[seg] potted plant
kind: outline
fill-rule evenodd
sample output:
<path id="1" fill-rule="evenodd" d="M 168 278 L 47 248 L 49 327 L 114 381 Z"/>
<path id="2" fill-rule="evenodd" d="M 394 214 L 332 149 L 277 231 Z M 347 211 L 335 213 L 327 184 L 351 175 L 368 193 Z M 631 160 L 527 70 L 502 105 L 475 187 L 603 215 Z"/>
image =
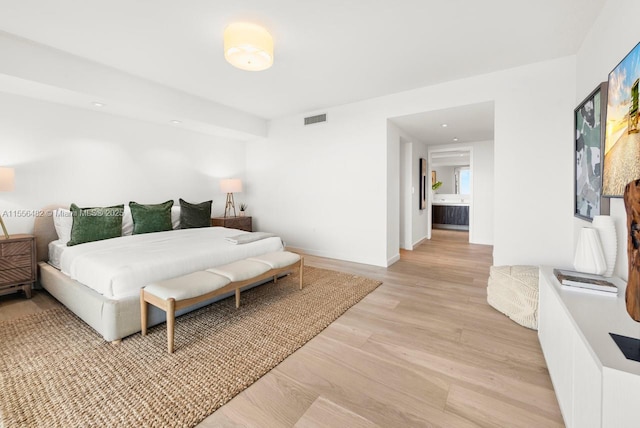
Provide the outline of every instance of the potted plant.
<path id="1" fill-rule="evenodd" d="M 434 191 L 435 192 L 438 188 L 442 186 L 443 183 L 440 181 L 438 181 L 432 184 L 432 191 Z"/>
<path id="2" fill-rule="evenodd" d="M 248 206 L 246 203 L 241 203 L 240 206 L 240 217 L 244 217 L 245 216 L 245 212 Z"/>

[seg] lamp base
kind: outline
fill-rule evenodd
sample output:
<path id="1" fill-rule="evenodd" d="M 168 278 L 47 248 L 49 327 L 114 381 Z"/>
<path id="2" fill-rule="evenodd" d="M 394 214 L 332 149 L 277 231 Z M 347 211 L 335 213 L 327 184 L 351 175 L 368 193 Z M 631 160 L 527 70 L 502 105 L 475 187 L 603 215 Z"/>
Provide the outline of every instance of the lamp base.
<path id="1" fill-rule="evenodd" d="M 234 200 L 233 193 L 227 193 L 225 208 L 224 217 L 226 218 L 231 213 L 231 209 L 233 209 L 234 217 L 238 216 L 237 215 L 236 213 Z"/>
<path id="2" fill-rule="evenodd" d="M 9 239 L 10 237 L 10 236 L 7 231 L 6 227 L 2 218 L 2 216 L 0 216 L 0 224 L 2 228 L 4 235 L 4 239 Z"/>

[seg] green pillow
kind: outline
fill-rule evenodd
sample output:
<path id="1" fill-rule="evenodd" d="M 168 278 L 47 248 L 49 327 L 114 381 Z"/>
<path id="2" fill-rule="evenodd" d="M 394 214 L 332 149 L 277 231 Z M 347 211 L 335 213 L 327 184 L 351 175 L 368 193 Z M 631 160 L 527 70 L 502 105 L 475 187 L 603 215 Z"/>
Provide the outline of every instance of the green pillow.
<path id="1" fill-rule="evenodd" d="M 180 207 L 180 229 L 210 227 L 211 225 L 211 214 L 212 200 L 207 201 L 197 204 L 188 203 L 182 199 L 179 199 Z"/>
<path id="2" fill-rule="evenodd" d="M 121 236 L 122 228 L 122 220 L 124 209 L 124 205 L 120 205 L 107 207 L 80 208 L 76 205 L 71 203 L 70 210 L 72 213 L 73 220 L 71 232 L 71 238 L 67 245 L 71 246 L 79 244 L 112 238 Z"/>
<path id="3" fill-rule="evenodd" d="M 173 205 L 173 200 L 169 200 L 169 201 L 159 204 L 142 205 L 132 201 L 129 204 L 131 211 L 134 224 L 133 234 L 139 234 L 164 231 L 172 230 L 171 213 L 171 208 Z"/>

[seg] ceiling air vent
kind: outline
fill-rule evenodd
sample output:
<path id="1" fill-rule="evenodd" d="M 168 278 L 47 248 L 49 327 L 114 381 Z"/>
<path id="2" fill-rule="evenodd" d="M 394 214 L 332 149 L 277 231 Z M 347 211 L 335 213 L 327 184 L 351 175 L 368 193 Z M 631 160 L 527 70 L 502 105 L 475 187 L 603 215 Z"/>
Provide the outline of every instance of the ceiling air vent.
<path id="1" fill-rule="evenodd" d="M 327 120 L 327 115 L 325 114 L 322 114 L 318 115 L 304 118 L 304 126 L 309 125 L 317 123 L 326 122 Z"/>

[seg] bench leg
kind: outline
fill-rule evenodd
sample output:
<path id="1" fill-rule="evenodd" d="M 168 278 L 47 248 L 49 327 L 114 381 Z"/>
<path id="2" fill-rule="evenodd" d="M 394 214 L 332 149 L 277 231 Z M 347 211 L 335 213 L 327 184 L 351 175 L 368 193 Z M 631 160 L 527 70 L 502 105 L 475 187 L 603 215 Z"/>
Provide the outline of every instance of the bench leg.
<path id="1" fill-rule="evenodd" d="M 144 298 L 144 289 L 141 289 L 140 296 L 141 321 L 141 332 L 142 336 L 146 335 L 147 333 L 147 303 Z"/>
<path id="2" fill-rule="evenodd" d="M 299 272 L 299 281 L 300 281 L 299 285 L 299 289 L 302 290 L 303 288 L 303 284 L 304 266 L 303 258 L 302 255 L 300 259 Z"/>
<path id="3" fill-rule="evenodd" d="M 240 288 L 236 288 L 235 293 L 235 297 L 236 309 L 239 308 L 240 304 Z"/>
<path id="4" fill-rule="evenodd" d="M 167 302 L 167 309 L 166 313 L 167 323 L 167 338 L 168 352 L 173 354 L 174 348 L 174 339 L 175 317 L 175 298 L 170 298 Z"/>

